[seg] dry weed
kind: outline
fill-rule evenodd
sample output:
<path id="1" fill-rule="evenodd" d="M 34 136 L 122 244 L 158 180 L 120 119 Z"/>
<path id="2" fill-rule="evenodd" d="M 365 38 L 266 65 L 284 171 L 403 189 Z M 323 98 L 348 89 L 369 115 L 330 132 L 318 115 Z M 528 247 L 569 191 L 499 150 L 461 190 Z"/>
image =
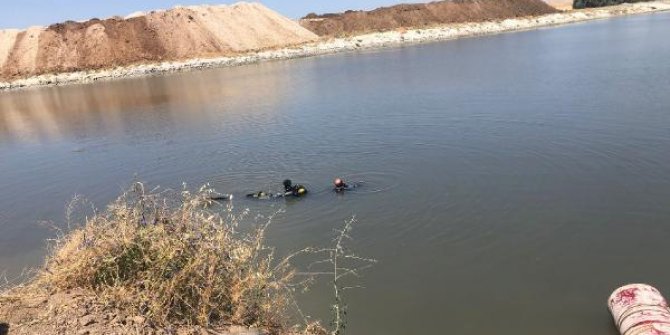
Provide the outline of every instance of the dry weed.
<path id="1" fill-rule="evenodd" d="M 288 286 L 294 278 L 294 272 L 288 263 L 281 262 L 282 266 L 275 266 L 272 251 L 263 244 L 265 225 L 251 233 L 237 232 L 238 218 L 228 212 L 227 218 L 208 208 L 214 204 L 210 199 L 213 191 L 206 187 L 195 193 L 183 191 L 176 200 L 156 192 L 146 192 L 143 184 L 138 183 L 101 212 L 86 220 L 86 224 L 74 229 L 56 242 L 53 253 L 48 257 L 45 270 L 38 278 L 38 283 L 54 290 L 63 290 L 81 288 L 93 291 L 105 303 L 125 311 L 132 315 L 142 315 L 157 325 L 182 324 L 208 327 L 235 324 L 278 330 L 286 328 L 286 311 L 292 304 Z"/>
<path id="2" fill-rule="evenodd" d="M 344 283 L 347 277 L 359 277 L 359 271 L 376 262 L 350 253 L 345 245 L 356 219 L 346 221 L 343 229 L 337 231 L 331 248 L 306 248 L 281 259 L 275 259 L 274 250 L 265 245 L 265 233 L 278 212 L 264 219 L 265 223 L 248 232 L 243 233 L 239 223 L 249 217 L 248 210 L 236 215 L 231 205 L 221 208 L 219 203 L 211 199 L 219 195 L 206 185 L 193 194 L 184 187 L 182 192 L 152 190 L 147 192 L 143 183 L 135 183 L 132 188 L 124 193 L 103 211 L 99 211 L 83 198 L 77 197 L 66 209 L 67 233 L 57 229 L 60 237 L 52 240 L 52 249 L 43 268 L 25 285 L 15 285 L 7 280 L 1 286 L 3 299 L 25 299 L 35 292 L 49 296 L 61 292 L 84 292 L 85 298 L 96 304 L 111 308 L 123 315 L 140 317 L 152 327 L 170 329 L 175 326 L 195 326 L 209 329 L 240 325 L 259 328 L 273 334 L 342 335 L 345 326 L 346 305 L 343 300 Z M 304 316 L 293 296 L 297 289 L 307 287 L 318 275 L 331 279 L 334 297 L 332 329 L 328 330 Z M 316 258 L 305 271 L 298 272 L 291 263 L 297 257 Z M 91 217 L 74 218 L 78 207 L 86 208 Z M 303 316 L 302 326 L 296 326 L 292 315 Z"/>

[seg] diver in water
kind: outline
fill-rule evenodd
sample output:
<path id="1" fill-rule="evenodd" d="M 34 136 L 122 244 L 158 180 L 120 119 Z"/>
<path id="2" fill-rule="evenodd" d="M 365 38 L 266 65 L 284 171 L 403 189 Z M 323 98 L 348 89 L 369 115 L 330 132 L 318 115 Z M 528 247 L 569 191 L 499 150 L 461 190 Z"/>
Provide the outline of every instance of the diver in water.
<path id="1" fill-rule="evenodd" d="M 354 184 L 350 184 L 346 183 L 344 179 L 340 178 L 336 178 L 333 183 L 334 183 L 334 191 L 338 193 L 342 193 L 348 190 L 351 190 L 357 186 Z"/>
<path id="2" fill-rule="evenodd" d="M 286 179 L 283 183 L 284 189 L 285 191 L 284 196 L 288 196 L 299 197 L 305 196 L 308 192 L 305 186 L 299 184 L 295 185 L 293 185 L 292 181 L 288 179 Z"/>
<path id="3" fill-rule="evenodd" d="M 247 198 L 261 199 L 261 200 L 278 198 L 293 197 L 301 197 L 305 196 L 308 192 L 305 186 L 301 185 L 293 185 L 292 181 L 287 179 L 283 183 L 284 189 L 284 193 L 273 193 L 261 191 L 249 194 L 247 194 Z"/>

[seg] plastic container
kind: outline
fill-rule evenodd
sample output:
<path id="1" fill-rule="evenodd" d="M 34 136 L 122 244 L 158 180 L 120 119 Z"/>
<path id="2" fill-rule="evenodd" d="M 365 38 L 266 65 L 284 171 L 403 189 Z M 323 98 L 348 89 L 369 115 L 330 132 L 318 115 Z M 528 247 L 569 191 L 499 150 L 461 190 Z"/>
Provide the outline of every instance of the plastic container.
<path id="1" fill-rule="evenodd" d="M 644 284 L 630 284 L 622 287 L 614 291 L 608 300 L 608 305 L 617 327 L 622 335 L 670 335 L 670 309 L 667 302 L 658 290 L 651 286 Z"/>

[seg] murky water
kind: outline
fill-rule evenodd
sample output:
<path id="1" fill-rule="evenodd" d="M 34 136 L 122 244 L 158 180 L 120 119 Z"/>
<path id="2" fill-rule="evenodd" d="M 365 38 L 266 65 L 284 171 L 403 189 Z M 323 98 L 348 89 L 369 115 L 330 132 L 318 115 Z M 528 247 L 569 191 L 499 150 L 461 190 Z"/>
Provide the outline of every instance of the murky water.
<path id="1" fill-rule="evenodd" d="M 367 288 L 348 292 L 349 334 L 615 334 L 604 300 L 617 285 L 633 281 L 653 283 L 670 295 L 669 237 L 670 207 L 670 14 L 624 18 L 543 30 L 362 53 L 274 63 L 153 78 L 0 94 L 0 268 L 13 277 L 24 267 L 40 264 L 46 238 L 54 235 L 41 220 L 62 226 L 67 200 L 80 193 L 102 207 L 135 178 L 168 187 L 179 187 L 183 181 L 193 186 L 208 182 L 221 191 L 241 194 L 260 189 L 279 188 L 281 180 L 288 177 L 308 185 L 315 192 L 299 202 L 256 203 L 240 198 L 234 205 L 267 214 L 281 207 L 286 209 L 272 228 L 270 239 L 283 252 L 311 245 L 327 245 L 341 222 L 355 214 L 359 221 L 352 246 L 360 254 L 380 260 L 359 282 Z M 318 286 L 302 300 L 304 310 L 320 318 L 328 313 L 328 287 Z M 331 178 L 342 175 L 367 182 L 358 192 L 337 196 L 328 191 Z"/>

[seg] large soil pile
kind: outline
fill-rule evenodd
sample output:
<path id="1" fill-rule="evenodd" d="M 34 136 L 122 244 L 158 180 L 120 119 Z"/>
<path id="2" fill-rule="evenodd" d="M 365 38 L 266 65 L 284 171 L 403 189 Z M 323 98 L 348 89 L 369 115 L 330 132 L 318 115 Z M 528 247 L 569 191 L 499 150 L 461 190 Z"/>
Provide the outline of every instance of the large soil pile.
<path id="1" fill-rule="evenodd" d="M 125 19 L 118 17 L 103 20 L 95 19 L 84 22 L 69 21 L 44 28 L 36 26 L 25 31 L 11 30 L 0 31 L 0 79 L 9 80 L 41 74 L 105 68 L 136 63 L 227 55 L 263 49 L 293 45 L 315 40 L 316 36 L 293 21 L 257 3 L 241 3 L 230 6 L 204 6 L 178 7 L 171 10 L 133 14 Z"/>
<path id="2" fill-rule="evenodd" d="M 371 11 L 349 11 L 339 14 L 328 14 L 322 15 L 310 14 L 301 20 L 301 25 L 321 36 L 342 36 L 375 31 L 380 31 L 406 27 L 418 28 L 449 23 L 486 21 L 491 20 L 546 14 L 556 12 L 556 9 L 541 0 L 452 0 L 421 4 L 406 4 L 381 8 Z"/>

